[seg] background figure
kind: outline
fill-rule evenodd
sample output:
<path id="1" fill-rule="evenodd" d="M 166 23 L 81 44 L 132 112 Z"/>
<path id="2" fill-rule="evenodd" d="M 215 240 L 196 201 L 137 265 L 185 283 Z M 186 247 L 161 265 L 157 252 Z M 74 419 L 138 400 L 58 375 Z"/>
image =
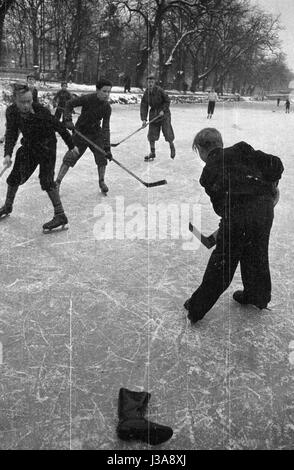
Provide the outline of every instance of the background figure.
<path id="1" fill-rule="evenodd" d="M 155 157 L 155 141 L 159 140 L 161 129 L 166 141 L 170 143 L 170 156 L 173 160 L 175 157 L 174 134 L 171 122 L 170 103 L 170 99 L 165 91 L 160 87 L 155 84 L 155 77 L 151 75 L 147 77 L 147 87 L 142 98 L 140 108 L 140 114 L 142 122 L 142 127 L 146 126 L 146 122 L 149 108 L 150 106 L 149 121 L 153 120 L 157 116 L 159 116 L 155 122 L 149 125 L 148 138 L 150 145 L 150 154 L 144 158 L 145 161 L 152 161 Z"/>
<path id="2" fill-rule="evenodd" d="M 277 98 L 277 106 L 279 106 L 280 102 L 280 98 Z"/>
<path id="3" fill-rule="evenodd" d="M 214 112 L 215 106 L 216 101 L 218 100 L 218 96 L 213 87 L 211 90 L 208 94 L 208 107 L 207 114 L 208 112 L 207 118 L 211 118 Z"/>
<path id="4" fill-rule="evenodd" d="M 285 109 L 286 107 L 285 111 L 286 113 L 290 113 L 290 102 L 288 98 L 285 103 Z"/>
<path id="5" fill-rule="evenodd" d="M 125 94 L 127 92 L 131 92 L 131 79 L 129 75 L 125 75 L 123 81 L 124 86 L 124 90 Z"/>
<path id="6" fill-rule="evenodd" d="M 201 284 L 184 305 L 189 312 L 188 317 L 192 324 L 202 319 L 213 306 L 221 295 L 229 286 L 239 263 L 244 291 L 236 291 L 233 295 L 234 300 L 241 304 L 252 304 L 261 309 L 266 308 L 271 299 L 271 280 L 269 267 L 268 252 L 269 239 L 274 215 L 274 206 L 279 196 L 277 185 L 284 169 L 281 161 L 278 157 L 254 150 L 247 142 L 240 142 L 231 147 L 224 149 L 221 135 L 218 130 L 211 128 L 205 128 L 194 137 L 193 148 L 198 152 L 200 157 L 206 164 L 200 178 L 200 183 L 205 189 L 211 200 L 214 210 L 221 218 L 215 248 L 211 255 Z"/>
<path id="7" fill-rule="evenodd" d="M 39 102 L 38 97 L 38 91 L 35 85 L 36 81 L 34 75 L 30 74 L 27 77 L 27 82 L 28 86 L 32 93 L 33 101 L 34 103 L 38 103 Z"/>
<path id="8" fill-rule="evenodd" d="M 63 116 L 63 122 L 64 120 L 64 113 L 67 100 L 68 102 L 72 97 L 70 93 L 67 89 L 68 85 L 67 86 L 67 82 L 62 82 L 61 85 L 61 90 L 59 90 L 56 94 L 53 99 L 53 106 L 57 108 L 55 112 L 55 116 L 59 121 Z"/>

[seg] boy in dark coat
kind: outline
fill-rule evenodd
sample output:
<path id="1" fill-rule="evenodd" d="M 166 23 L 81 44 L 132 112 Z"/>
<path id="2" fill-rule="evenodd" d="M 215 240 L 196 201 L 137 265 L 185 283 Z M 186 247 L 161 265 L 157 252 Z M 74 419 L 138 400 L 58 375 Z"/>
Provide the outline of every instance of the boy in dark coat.
<path id="1" fill-rule="evenodd" d="M 77 134 L 72 137 L 77 148 L 80 154 L 76 155 L 66 152 L 56 182 L 59 189 L 62 180 L 71 166 L 73 167 L 89 147 L 93 154 L 98 168 L 99 184 L 100 189 L 104 193 L 108 193 L 108 188 L 104 180 L 107 162 L 107 160 L 111 160 L 112 156 L 110 148 L 110 125 L 111 107 L 108 101 L 112 85 L 110 81 L 106 79 L 100 79 L 96 85 L 96 93 L 86 95 L 67 101 L 65 109 L 65 124 L 69 129 L 74 130 L 75 128 L 104 150 L 107 155 L 103 154 L 89 144 Z M 71 116 L 75 107 L 82 107 L 81 113 L 74 127 Z"/>
<path id="2" fill-rule="evenodd" d="M 286 113 L 290 113 L 290 102 L 288 98 L 285 103 L 285 111 Z"/>
<path id="3" fill-rule="evenodd" d="M 143 127 L 146 126 L 148 111 L 150 106 L 149 118 L 149 122 L 157 116 L 159 116 L 155 122 L 149 125 L 148 138 L 150 145 L 150 154 L 145 157 L 145 161 L 152 161 L 156 157 L 155 150 L 155 141 L 159 140 L 160 133 L 161 129 L 166 141 L 170 143 L 170 156 L 173 160 L 176 154 L 175 147 L 173 142 L 175 137 L 171 123 L 170 103 L 170 99 L 165 91 L 160 87 L 155 84 L 155 77 L 151 75 L 147 77 L 147 87 L 142 98 L 140 108 L 140 113 Z"/>
<path id="4" fill-rule="evenodd" d="M 33 102 L 32 92 L 27 85 L 15 85 L 14 92 L 14 103 L 6 109 L 6 127 L 4 155 L 4 166 L 10 167 L 12 163 L 11 159 L 14 147 L 18 139 L 19 131 L 23 135 L 20 146 L 17 151 L 15 161 L 11 172 L 7 179 L 8 186 L 7 191 L 6 201 L 4 205 L 0 210 L 0 217 L 6 216 L 12 212 L 13 205 L 15 196 L 19 186 L 27 181 L 34 172 L 39 164 L 39 177 L 42 190 L 46 191 L 54 207 L 54 216 L 51 221 L 43 225 L 44 231 L 66 225 L 68 221 L 63 209 L 57 189 L 54 180 L 54 172 L 56 157 L 56 139 L 55 132 L 59 133 L 68 147 L 70 152 L 74 154 L 78 151 L 74 148 L 74 144 L 71 136 L 66 127 L 52 116 L 48 109 L 39 104 Z"/>
<path id="5" fill-rule="evenodd" d="M 55 116 L 59 121 L 63 116 L 63 122 L 64 120 L 64 113 L 66 104 L 72 97 L 70 93 L 67 89 L 67 82 L 62 82 L 61 85 L 61 90 L 59 90 L 56 94 L 53 99 L 53 106 L 56 107 Z"/>
<path id="6" fill-rule="evenodd" d="M 124 90 L 125 94 L 127 92 L 131 92 L 131 79 L 129 75 L 125 75 L 124 78 L 123 82 L 124 84 Z"/>
<path id="7" fill-rule="evenodd" d="M 209 260 L 201 285 L 184 304 L 185 308 L 189 311 L 188 317 L 192 324 L 202 319 L 207 312 L 211 309 L 220 296 L 230 285 L 239 262 L 244 290 L 235 292 L 232 298 L 241 304 L 252 304 L 261 309 L 266 308 L 271 299 L 271 282 L 268 257 L 268 249 L 270 233 L 274 215 L 274 206 L 278 199 L 278 183 L 284 169 L 281 161 L 278 157 L 255 150 L 245 142 L 241 142 L 229 148 L 224 149 L 221 135 L 215 128 L 205 128 L 194 137 L 193 149 L 198 151 L 201 159 L 206 163 L 200 179 L 200 183 L 210 197 L 215 212 L 221 217 L 216 246 Z"/>

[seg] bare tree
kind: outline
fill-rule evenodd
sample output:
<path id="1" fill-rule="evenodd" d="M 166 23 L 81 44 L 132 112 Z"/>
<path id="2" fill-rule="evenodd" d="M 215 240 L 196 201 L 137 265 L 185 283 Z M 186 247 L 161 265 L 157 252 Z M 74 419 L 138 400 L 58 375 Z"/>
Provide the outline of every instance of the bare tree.
<path id="1" fill-rule="evenodd" d="M 0 4 L 0 64 L 2 64 L 2 48 L 3 30 L 5 18 L 9 10 L 13 5 L 16 1 L 17 0 L 2 0 Z"/>

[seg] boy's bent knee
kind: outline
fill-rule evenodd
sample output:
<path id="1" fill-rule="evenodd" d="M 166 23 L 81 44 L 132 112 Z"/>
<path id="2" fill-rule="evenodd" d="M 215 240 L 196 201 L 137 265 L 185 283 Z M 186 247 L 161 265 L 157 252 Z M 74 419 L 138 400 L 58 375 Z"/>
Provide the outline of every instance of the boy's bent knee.
<path id="1" fill-rule="evenodd" d="M 51 191 L 51 190 L 56 188 L 56 184 L 53 180 L 47 181 L 49 180 L 43 181 L 45 180 L 40 180 L 41 189 L 46 192 Z"/>

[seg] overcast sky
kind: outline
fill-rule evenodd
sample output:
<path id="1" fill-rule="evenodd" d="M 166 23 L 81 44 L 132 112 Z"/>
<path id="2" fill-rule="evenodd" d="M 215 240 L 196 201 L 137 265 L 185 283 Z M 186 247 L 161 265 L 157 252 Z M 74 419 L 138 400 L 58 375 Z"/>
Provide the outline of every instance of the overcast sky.
<path id="1" fill-rule="evenodd" d="M 285 30 L 280 32 L 280 37 L 282 41 L 282 46 L 283 50 L 287 56 L 287 62 L 290 69 L 294 72 L 294 0 L 251 0 L 252 3 L 260 6 L 263 10 L 276 15 L 280 14 L 280 21 L 281 25 L 285 27 Z"/>

